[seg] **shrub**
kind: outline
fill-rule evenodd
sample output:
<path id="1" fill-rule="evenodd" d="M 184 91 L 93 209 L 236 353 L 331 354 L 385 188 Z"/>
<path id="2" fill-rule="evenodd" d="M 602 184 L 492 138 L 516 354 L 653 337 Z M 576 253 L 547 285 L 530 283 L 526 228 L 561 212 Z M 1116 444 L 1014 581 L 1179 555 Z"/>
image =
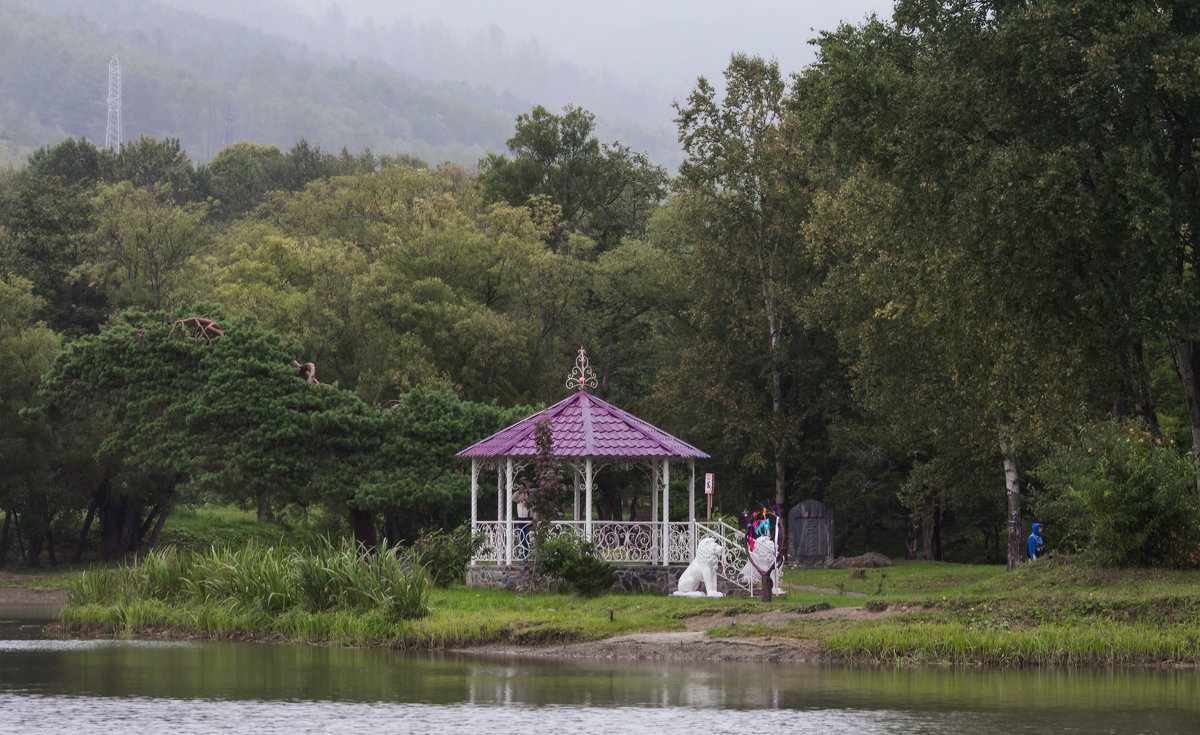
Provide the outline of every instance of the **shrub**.
<path id="1" fill-rule="evenodd" d="M 467 568 L 473 555 L 479 550 L 484 542 L 484 536 L 480 534 L 471 535 L 469 523 L 464 523 L 448 533 L 440 529 L 423 532 L 414 545 L 414 549 L 420 562 L 428 571 L 434 583 L 440 587 L 447 587 L 455 583 L 465 582 Z"/>
<path id="2" fill-rule="evenodd" d="M 1120 565 L 1197 566 L 1200 562 L 1200 514 L 1196 509 L 1195 462 L 1190 455 L 1146 432 L 1138 423 L 1110 422 L 1079 429 L 1076 442 L 1053 451 L 1034 473 L 1045 484 L 1045 491 L 1030 501 L 1038 520 L 1048 523 L 1048 547 L 1091 552 L 1102 562 Z"/>
<path id="3" fill-rule="evenodd" d="M 582 595 L 591 596 L 607 590 L 616 582 L 617 577 L 611 566 L 598 557 L 595 552 L 595 546 L 592 542 L 582 541 L 572 535 L 563 535 L 546 541 L 543 545 L 541 561 L 541 570 L 544 574 L 560 579 Z"/>

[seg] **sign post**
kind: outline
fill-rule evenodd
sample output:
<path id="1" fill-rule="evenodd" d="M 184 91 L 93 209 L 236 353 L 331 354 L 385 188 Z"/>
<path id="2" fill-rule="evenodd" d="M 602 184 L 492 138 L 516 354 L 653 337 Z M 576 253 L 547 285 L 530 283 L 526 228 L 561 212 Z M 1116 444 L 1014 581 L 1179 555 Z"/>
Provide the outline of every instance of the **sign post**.
<path id="1" fill-rule="evenodd" d="M 707 500 L 707 509 L 706 522 L 711 522 L 712 501 L 714 489 L 714 473 L 706 473 L 705 478 L 705 492 Z"/>

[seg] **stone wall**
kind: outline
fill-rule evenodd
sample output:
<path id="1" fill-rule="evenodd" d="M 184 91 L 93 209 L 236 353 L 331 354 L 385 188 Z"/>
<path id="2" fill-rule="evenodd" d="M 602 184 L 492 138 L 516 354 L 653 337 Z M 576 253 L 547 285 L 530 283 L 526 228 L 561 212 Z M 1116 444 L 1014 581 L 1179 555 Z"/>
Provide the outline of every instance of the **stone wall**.
<path id="1" fill-rule="evenodd" d="M 676 589 L 679 577 L 686 568 L 683 564 L 666 567 L 654 565 L 628 565 L 614 567 L 618 577 L 612 591 L 645 592 L 667 595 Z M 468 587 L 499 589 L 517 591 L 524 567 L 520 565 L 478 565 L 468 567 L 466 582 Z M 718 578 L 718 589 L 729 596 L 745 596 L 745 591 L 732 585 L 725 580 Z M 539 584 L 539 591 L 557 586 L 554 582 Z"/>

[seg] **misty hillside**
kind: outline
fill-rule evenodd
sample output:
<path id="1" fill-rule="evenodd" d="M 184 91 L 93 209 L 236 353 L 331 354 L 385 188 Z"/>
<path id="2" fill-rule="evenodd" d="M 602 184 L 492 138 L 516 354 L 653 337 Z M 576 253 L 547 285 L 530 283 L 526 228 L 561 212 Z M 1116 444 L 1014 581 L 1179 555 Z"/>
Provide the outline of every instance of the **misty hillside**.
<path id="1" fill-rule="evenodd" d="M 45 0 L 36 7 L 12 0 L 0 0 L 0 164 L 20 164 L 32 150 L 70 136 L 104 143 L 108 62 L 115 53 L 122 68 L 122 139 L 140 136 L 177 137 L 196 162 L 206 161 L 231 142 L 246 140 L 288 147 L 302 137 L 329 150 L 369 148 L 378 153 L 411 152 L 433 162 L 444 159 L 473 164 L 488 150 L 500 150 L 512 131 L 514 99 L 502 100 L 483 91 L 464 88 L 436 91 L 384 67 L 344 61 L 313 53 L 299 44 L 233 24 L 204 18 L 145 0 L 118 0 L 95 5 L 79 0 Z M 89 18 L 82 10 L 103 15 Z"/>

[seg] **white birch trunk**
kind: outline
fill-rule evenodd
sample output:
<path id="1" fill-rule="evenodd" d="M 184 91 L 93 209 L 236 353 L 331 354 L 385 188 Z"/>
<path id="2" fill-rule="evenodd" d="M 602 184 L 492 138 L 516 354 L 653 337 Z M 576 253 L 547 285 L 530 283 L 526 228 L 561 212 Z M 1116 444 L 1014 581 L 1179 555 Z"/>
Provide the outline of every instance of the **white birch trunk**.
<path id="1" fill-rule="evenodd" d="M 1008 545 L 1007 568 L 1010 572 L 1019 565 L 1021 560 L 1021 551 L 1022 533 L 1020 503 L 1020 482 L 1016 458 L 1009 441 L 1008 437 L 1002 434 L 1000 438 L 1000 448 L 1005 477 L 1006 490 L 1008 503 Z"/>

